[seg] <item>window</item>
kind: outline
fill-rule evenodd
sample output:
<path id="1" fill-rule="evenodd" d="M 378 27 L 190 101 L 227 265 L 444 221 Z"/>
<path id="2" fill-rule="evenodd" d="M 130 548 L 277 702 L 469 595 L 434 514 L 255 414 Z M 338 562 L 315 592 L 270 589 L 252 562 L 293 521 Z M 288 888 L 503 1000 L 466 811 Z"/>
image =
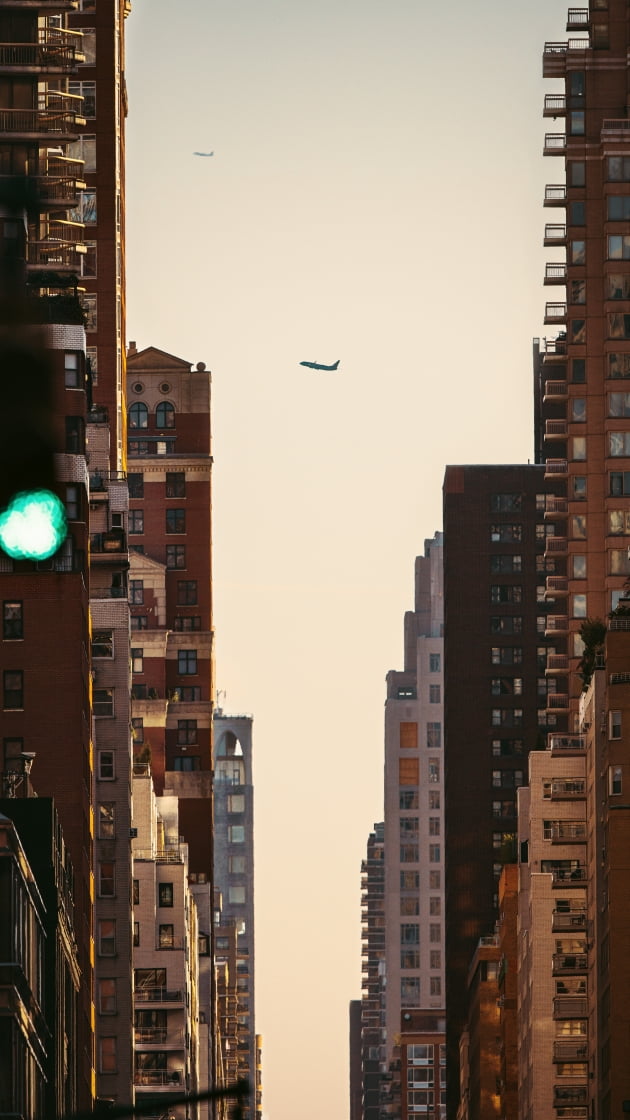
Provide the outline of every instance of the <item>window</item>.
<path id="1" fill-rule="evenodd" d="M 158 884 L 158 906 L 166 908 L 173 907 L 173 882 L 162 882 Z"/>
<path id="2" fill-rule="evenodd" d="M 585 252 L 586 244 L 584 239 L 576 239 L 569 242 L 569 255 L 570 263 L 574 265 L 585 265 Z"/>
<path id="3" fill-rule="evenodd" d="M 143 402 L 134 402 L 130 407 L 128 413 L 128 421 L 130 429 L 148 429 L 148 410 L 147 405 Z"/>
<path id="4" fill-rule="evenodd" d="M 418 839 L 419 831 L 419 817 L 402 817 L 399 822 L 401 839 Z"/>
<path id="5" fill-rule="evenodd" d="M 419 859 L 419 847 L 417 843 L 408 843 L 406 844 L 401 844 L 399 851 L 399 859 L 400 863 L 417 863 Z"/>
<path id="6" fill-rule="evenodd" d="M 130 619 L 130 629 L 133 631 L 137 631 L 146 630 L 148 627 L 148 616 L 144 615 L 132 615 Z"/>
<path id="7" fill-rule="evenodd" d="M 571 558 L 572 564 L 572 574 L 574 579 L 585 579 L 587 571 L 587 563 L 585 555 L 574 554 Z"/>
<path id="8" fill-rule="evenodd" d="M 201 616 L 175 616 L 173 628 L 175 632 L 182 632 L 197 631 L 201 630 Z"/>
<path id="9" fill-rule="evenodd" d="M 131 605 L 142 605 L 144 602 L 144 585 L 143 580 L 131 579 L 129 587 L 130 585 L 129 601 Z"/>
<path id="10" fill-rule="evenodd" d="M 404 789 L 399 791 L 399 809 L 404 810 L 419 809 L 419 796 L 417 790 L 410 790 Z"/>
<path id="11" fill-rule="evenodd" d="M 99 830 L 98 834 L 100 839 L 110 839 L 115 837 L 115 807 L 114 803 L 102 803 L 98 805 L 98 818 Z"/>
<path id="12" fill-rule="evenodd" d="M 409 977 L 401 976 L 401 1006 L 414 1007 L 419 1006 L 420 996 L 420 977 Z"/>
<path id="13" fill-rule="evenodd" d="M 144 499 L 144 477 L 142 473 L 137 472 L 128 474 L 129 497 L 135 499 Z"/>
<path id="14" fill-rule="evenodd" d="M 184 702 L 196 702 L 201 700 L 201 690 L 199 686 L 183 686 L 179 689 L 180 693 L 180 699 Z"/>
<path id="15" fill-rule="evenodd" d="M 143 674 L 143 648 L 131 648 L 131 663 L 132 673 Z"/>
<path id="16" fill-rule="evenodd" d="M 131 722 L 133 743 L 142 743 L 144 740 L 144 722 L 142 717 L 132 717 Z"/>
<path id="17" fill-rule="evenodd" d="M 98 1001 L 99 1014 L 115 1014 L 117 1010 L 116 989 L 116 979 L 97 979 Z"/>
<path id="18" fill-rule="evenodd" d="M 441 850 L 440 845 L 435 844 L 431 844 L 429 847 L 429 862 L 436 863 L 440 862 L 441 854 Z"/>
<path id="19" fill-rule="evenodd" d="M 522 678 L 502 677 L 498 678 L 492 678 L 491 683 L 491 691 L 492 695 L 522 695 Z"/>
<path id="20" fill-rule="evenodd" d="M 577 187 L 585 187 L 585 169 L 586 165 L 584 161 L 576 160 L 569 160 L 567 163 L 567 180 L 570 186 Z"/>
<path id="21" fill-rule="evenodd" d="M 492 726 L 522 726 L 523 720 L 523 713 L 522 709 L 515 709 L 506 708 L 504 709 L 492 709 Z"/>
<path id="22" fill-rule="evenodd" d="M 429 903 L 429 911 L 431 916 L 441 916 L 441 898 L 438 896 L 430 896 Z"/>
<path id="23" fill-rule="evenodd" d="M 492 664 L 500 664 L 505 665 L 520 664 L 522 661 L 522 647 L 503 646 L 505 647 L 491 647 L 491 660 Z"/>
<path id="24" fill-rule="evenodd" d="M 80 369 L 80 357 L 78 353 L 74 352 L 66 352 L 64 356 L 64 383 L 66 388 L 81 388 Z"/>
<path id="25" fill-rule="evenodd" d="M 180 569 L 185 569 L 186 565 L 185 545 L 166 545 L 166 567 L 171 570 Z"/>
<path id="26" fill-rule="evenodd" d="M 184 719 L 178 720 L 177 729 L 177 741 L 179 745 L 194 745 L 198 742 L 197 735 L 197 719 Z"/>
<path id="27" fill-rule="evenodd" d="M 82 417 L 76 416 L 65 416 L 65 448 L 66 452 L 74 454 L 83 454 L 85 451 L 85 425 Z"/>
<path id="28" fill-rule="evenodd" d="M 99 1062 L 99 1072 L 103 1074 L 117 1073 L 117 1040 L 116 1036 L 107 1037 L 103 1036 L 98 1040 Z"/>
<path id="29" fill-rule="evenodd" d="M 231 904 L 241 905 L 246 903 L 246 886 L 234 885 L 228 887 L 228 902 Z"/>
<path id="30" fill-rule="evenodd" d="M 418 745 L 418 725 L 414 722 L 401 722 L 399 729 L 399 744 L 401 749 L 417 749 Z"/>
<path id="31" fill-rule="evenodd" d="M 520 603 L 522 600 L 522 587 L 519 585 L 500 584 L 502 585 L 491 585 L 490 594 L 491 603 Z"/>
<path id="32" fill-rule="evenodd" d="M 95 717 L 114 717 L 114 693 L 113 689 L 94 689 L 93 694 L 93 713 Z"/>
<path id="33" fill-rule="evenodd" d="M 441 996 L 441 978 L 438 976 L 430 976 L 430 995 L 435 996 Z"/>
<path id="34" fill-rule="evenodd" d="M 116 924 L 115 920 L 109 919 L 100 919 L 97 924 L 97 951 L 99 956 L 108 957 L 116 956 Z"/>
<path id="35" fill-rule="evenodd" d="M 615 339 L 626 339 L 630 338 L 630 315 L 622 313 L 609 313 L 607 317 L 608 327 L 608 337 Z"/>
<path id="36" fill-rule="evenodd" d="M 611 181 L 630 181 L 630 157 L 616 156 L 607 157 L 607 167 L 608 179 Z"/>
<path id="37" fill-rule="evenodd" d="M 139 905 L 140 901 L 140 884 L 138 879 L 132 879 L 132 901 L 133 905 Z"/>
<path id="38" fill-rule="evenodd" d="M 186 530 L 186 517 L 184 509 L 166 509 L 166 518 L 165 531 L 168 533 L 184 533 Z"/>
<path id="39" fill-rule="evenodd" d="M 21 710 L 24 706 L 24 693 L 23 672 L 20 670 L 5 670 L 3 674 L 3 706 L 4 710 Z"/>
<path id="40" fill-rule="evenodd" d="M 587 477 L 574 475 L 572 479 L 573 493 L 574 500 L 585 500 L 587 496 Z"/>
<path id="41" fill-rule="evenodd" d="M 429 883 L 430 889 L 437 890 L 441 889 L 441 872 L 436 870 L 431 870 L 429 873 Z M 431 914 L 436 912 L 434 910 L 430 910 Z"/>
<path id="42" fill-rule="evenodd" d="M 587 535 L 587 526 L 586 515 L 573 515 L 571 518 L 571 537 L 574 539 L 586 539 Z"/>
<path id="43" fill-rule="evenodd" d="M 439 783 L 440 779 L 440 767 L 439 760 L 435 759 L 430 759 L 428 765 L 428 772 L 429 782 L 434 783 Z"/>
<path id="44" fill-rule="evenodd" d="M 196 675 L 198 671 L 197 664 L 197 651 L 189 649 L 180 649 L 178 652 L 178 675 Z"/>
<path id="45" fill-rule="evenodd" d="M 99 780 L 114 780 L 115 776 L 114 752 L 110 750 L 102 750 L 98 752 L 98 776 Z"/>
<path id="46" fill-rule="evenodd" d="M 497 494 L 491 495 L 490 507 L 492 512 L 509 512 L 520 511 L 522 507 L 522 498 L 521 494 L 515 493 L 509 493 L 507 494 Z"/>
<path id="47" fill-rule="evenodd" d="M 175 757 L 173 760 L 173 770 L 178 771 L 186 771 L 188 772 L 200 770 L 200 756 L 185 755 L 187 756 Z"/>
<path id="48" fill-rule="evenodd" d="M 180 498 L 186 496 L 186 479 L 184 470 L 179 472 L 166 472 L 166 498 Z"/>
<path id="49" fill-rule="evenodd" d="M 441 969 L 441 952 L 438 950 L 430 950 L 430 969 Z"/>
<path id="50" fill-rule="evenodd" d="M 161 949 L 169 949 L 175 947 L 174 928 L 174 924 L 158 924 L 158 947 Z"/>
<path id="51" fill-rule="evenodd" d="M 516 634 L 522 632 L 522 616 L 516 616 L 506 615 L 504 616 L 495 616 L 491 617 L 491 633 L 496 634 Z"/>
<path id="52" fill-rule="evenodd" d="M 574 280 L 569 283 L 569 302 L 573 304 L 586 304 L 586 280 Z"/>
<path id="53" fill-rule="evenodd" d="M 428 749 L 441 749 L 441 722 L 429 722 L 427 725 L 427 735 L 426 744 Z"/>
<path id="54" fill-rule="evenodd" d="M 144 533 L 144 512 L 141 510 L 130 510 L 128 515 L 129 521 L 129 534 L 140 534 Z"/>
<path id="55" fill-rule="evenodd" d="M 405 870 L 400 872 L 400 890 L 413 890 L 417 891 L 419 888 L 419 871 L 409 871 Z"/>
<path id="56" fill-rule="evenodd" d="M 401 965 L 401 969 L 420 969 L 420 955 L 418 949 L 401 948 L 400 957 Z"/>
<path id="57" fill-rule="evenodd" d="M 492 752 L 495 757 L 517 755 L 523 754 L 523 739 L 493 739 L 492 744 Z"/>
<path id="58" fill-rule="evenodd" d="M 430 672 L 439 672 L 441 667 L 441 657 L 439 653 L 429 653 L 429 668 Z"/>
<path id="59" fill-rule="evenodd" d="M 429 699 L 430 703 L 435 703 L 439 704 L 441 701 L 441 690 L 440 685 L 435 685 L 431 684 L 429 688 Z"/>
<path id="60" fill-rule="evenodd" d="M 21 601 L 7 601 L 3 601 L 3 640 L 18 640 L 23 638 L 23 605 Z"/>
<path id="61" fill-rule="evenodd" d="M 506 524 L 499 524 L 491 525 L 490 530 L 491 542 L 520 542 L 522 539 L 522 524 Z"/>
<path id="62" fill-rule="evenodd" d="M 569 224 L 575 226 L 581 226 L 585 225 L 585 205 L 583 201 L 571 201 L 569 208 Z M 577 114 L 571 114 L 572 117 Z"/>
<path id="63" fill-rule="evenodd" d="M 439 943 L 441 939 L 441 928 L 440 924 L 431 923 L 429 927 L 429 940 L 434 943 L 438 942 Z"/>
<path id="64" fill-rule="evenodd" d="M 418 923 L 402 923 L 401 928 L 400 941 L 401 945 L 410 944 L 420 944 L 419 928 L 420 928 Z"/>
<path id="65" fill-rule="evenodd" d="M 171 402 L 163 401 L 158 404 L 156 410 L 156 428 L 161 429 L 171 429 L 175 427 L 175 409 Z"/>
<path id="66" fill-rule="evenodd" d="M 490 557 L 490 571 L 493 573 L 504 573 L 509 574 L 515 572 L 520 572 L 522 569 L 522 559 L 521 555 L 515 554 L 497 554 Z"/>
<path id="67" fill-rule="evenodd" d="M 245 812 L 245 794 L 229 794 L 227 800 L 227 805 L 228 813 L 240 814 Z"/>
<path id="68" fill-rule="evenodd" d="M 197 580 L 179 580 L 177 583 L 177 605 L 197 605 Z"/>
<path id="69" fill-rule="evenodd" d="M 232 843 L 245 843 L 245 828 L 241 825 L 228 825 L 228 840 Z"/>
<path id="70" fill-rule="evenodd" d="M 103 861 L 98 863 L 98 896 L 102 898 L 110 898 L 115 897 L 115 863 L 112 861 Z"/>
<path id="71" fill-rule="evenodd" d="M 429 835 L 434 836 L 440 836 L 440 817 L 429 817 Z"/>
<path id="72" fill-rule="evenodd" d="M 430 810 L 435 810 L 440 808 L 440 790 L 429 790 L 428 795 L 428 806 Z"/>
<path id="73" fill-rule="evenodd" d="M 609 795 L 618 795 L 622 793 L 622 766 L 609 766 Z"/>
<path id="74" fill-rule="evenodd" d="M 622 734 L 622 726 L 621 711 L 613 710 L 609 710 L 609 739 L 611 740 L 620 739 Z"/>
<path id="75" fill-rule="evenodd" d="M 140 947 L 140 926 L 139 922 L 135 921 L 133 923 L 133 947 Z"/>
<path id="76" fill-rule="evenodd" d="M 518 788 L 523 785 L 523 770 L 493 770 L 492 775 L 492 785 L 496 788 Z"/>

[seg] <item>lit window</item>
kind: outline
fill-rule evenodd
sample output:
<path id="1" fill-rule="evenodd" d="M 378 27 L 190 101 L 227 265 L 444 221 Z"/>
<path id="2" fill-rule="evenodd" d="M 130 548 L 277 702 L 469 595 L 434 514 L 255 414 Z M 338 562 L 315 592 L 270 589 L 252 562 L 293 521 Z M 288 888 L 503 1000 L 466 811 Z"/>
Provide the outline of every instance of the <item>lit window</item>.
<path id="1" fill-rule="evenodd" d="M 98 805 L 99 839 L 110 839 L 115 837 L 115 807 L 114 803 L 102 803 Z"/>
<path id="2" fill-rule="evenodd" d="M 80 377 L 80 357 L 78 353 L 74 352 L 66 352 L 64 356 L 64 382 L 66 388 L 81 388 Z"/>

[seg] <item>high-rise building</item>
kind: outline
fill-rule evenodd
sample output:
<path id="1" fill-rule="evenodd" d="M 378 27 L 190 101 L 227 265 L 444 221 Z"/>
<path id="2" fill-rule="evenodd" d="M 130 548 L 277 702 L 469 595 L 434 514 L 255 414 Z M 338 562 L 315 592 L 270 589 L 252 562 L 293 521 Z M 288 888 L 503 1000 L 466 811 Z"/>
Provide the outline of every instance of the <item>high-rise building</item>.
<path id="1" fill-rule="evenodd" d="M 556 725 L 557 715 L 548 712 L 547 683 L 544 672 L 551 640 L 545 602 L 546 541 L 544 474 L 542 466 L 448 466 L 444 483 L 445 863 L 446 885 L 445 905 L 448 1115 L 456 1118 L 460 1088 L 459 1075 L 460 1036 L 468 1021 L 468 972 L 480 938 L 493 935 L 499 914 L 498 883 L 504 863 L 516 860 L 516 789 L 526 782 L 528 753 L 546 742 L 547 727 Z"/>
<path id="2" fill-rule="evenodd" d="M 386 1060 L 386 1048 L 384 1044 L 385 948 L 385 913 L 384 908 L 385 874 L 384 823 L 378 822 L 368 839 L 366 854 L 361 867 L 362 947 L 362 995 L 360 1005 L 360 1120 L 378 1120 L 380 1113 L 380 1099 Z"/>
<path id="3" fill-rule="evenodd" d="M 233 928 L 236 934 L 234 945 L 236 986 L 236 1076 L 247 1079 L 252 1089 L 252 1097 L 244 1106 L 246 1116 L 254 1120 L 260 1120 L 260 1064 L 257 1060 L 257 1039 L 255 1027 L 255 921 L 254 898 L 254 811 L 252 717 L 247 715 L 231 715 L 217 708 L 214 714 L 215 757 L 214 762 L 214 888 L 220 898 L 219 925 L 216 930 L 216 957 L 219 962 L 226 951 L 219 946 L 225 940 L 229 949 L 231 941 L 228 931 Z"/>

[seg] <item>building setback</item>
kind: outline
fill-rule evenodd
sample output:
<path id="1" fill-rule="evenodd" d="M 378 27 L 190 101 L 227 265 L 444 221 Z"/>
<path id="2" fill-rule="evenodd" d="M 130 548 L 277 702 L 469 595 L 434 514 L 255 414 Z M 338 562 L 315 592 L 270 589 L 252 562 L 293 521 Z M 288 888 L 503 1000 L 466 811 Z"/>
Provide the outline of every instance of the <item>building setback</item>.
<path id="1" fill-rule="evenodd" d="M 545 500 L 543 468 L 535 466 L 448 466 L 444 482 L 445 864 L 446 886 L 445 911 L 448 1115 L 455 1118 L 459 1106 L 459 1038 L 468 1021 L 467 979 L 472 957 L 480 938 L 493 935 L 499 912 L 498 884 L 503 865 L 516 859 L 516 789 L 525 783 L 528 753 L 545 742 L 547 729 L 558 717 L 547 713 L 547 687 L 544 672 L 549 641 L 545 608 Z"/>

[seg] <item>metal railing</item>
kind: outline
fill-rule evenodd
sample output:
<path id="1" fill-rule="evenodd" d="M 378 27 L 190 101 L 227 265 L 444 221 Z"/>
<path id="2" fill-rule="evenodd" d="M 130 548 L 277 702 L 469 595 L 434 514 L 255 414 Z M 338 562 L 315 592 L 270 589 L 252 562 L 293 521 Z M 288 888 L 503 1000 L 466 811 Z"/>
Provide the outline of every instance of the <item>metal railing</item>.
<path id="1" fill-rule="evenodd" d="M 136 989 L 134 994 L 137 1002 L 151 1002 L 182 1003 L 184 995 L 182 990 L 173 990 L 162 987 L 148 987 Z"/>
<path id="2" fill-rule="evenodd" d="M 134 1084 L 141 1086 L 159 1086 L 163 1087 L 176 1086 L 181 1086 L 184 1082 L 184 1069 L 166 1070 L 142 1069 L 136 1069 L 134 1072 Z"/>

